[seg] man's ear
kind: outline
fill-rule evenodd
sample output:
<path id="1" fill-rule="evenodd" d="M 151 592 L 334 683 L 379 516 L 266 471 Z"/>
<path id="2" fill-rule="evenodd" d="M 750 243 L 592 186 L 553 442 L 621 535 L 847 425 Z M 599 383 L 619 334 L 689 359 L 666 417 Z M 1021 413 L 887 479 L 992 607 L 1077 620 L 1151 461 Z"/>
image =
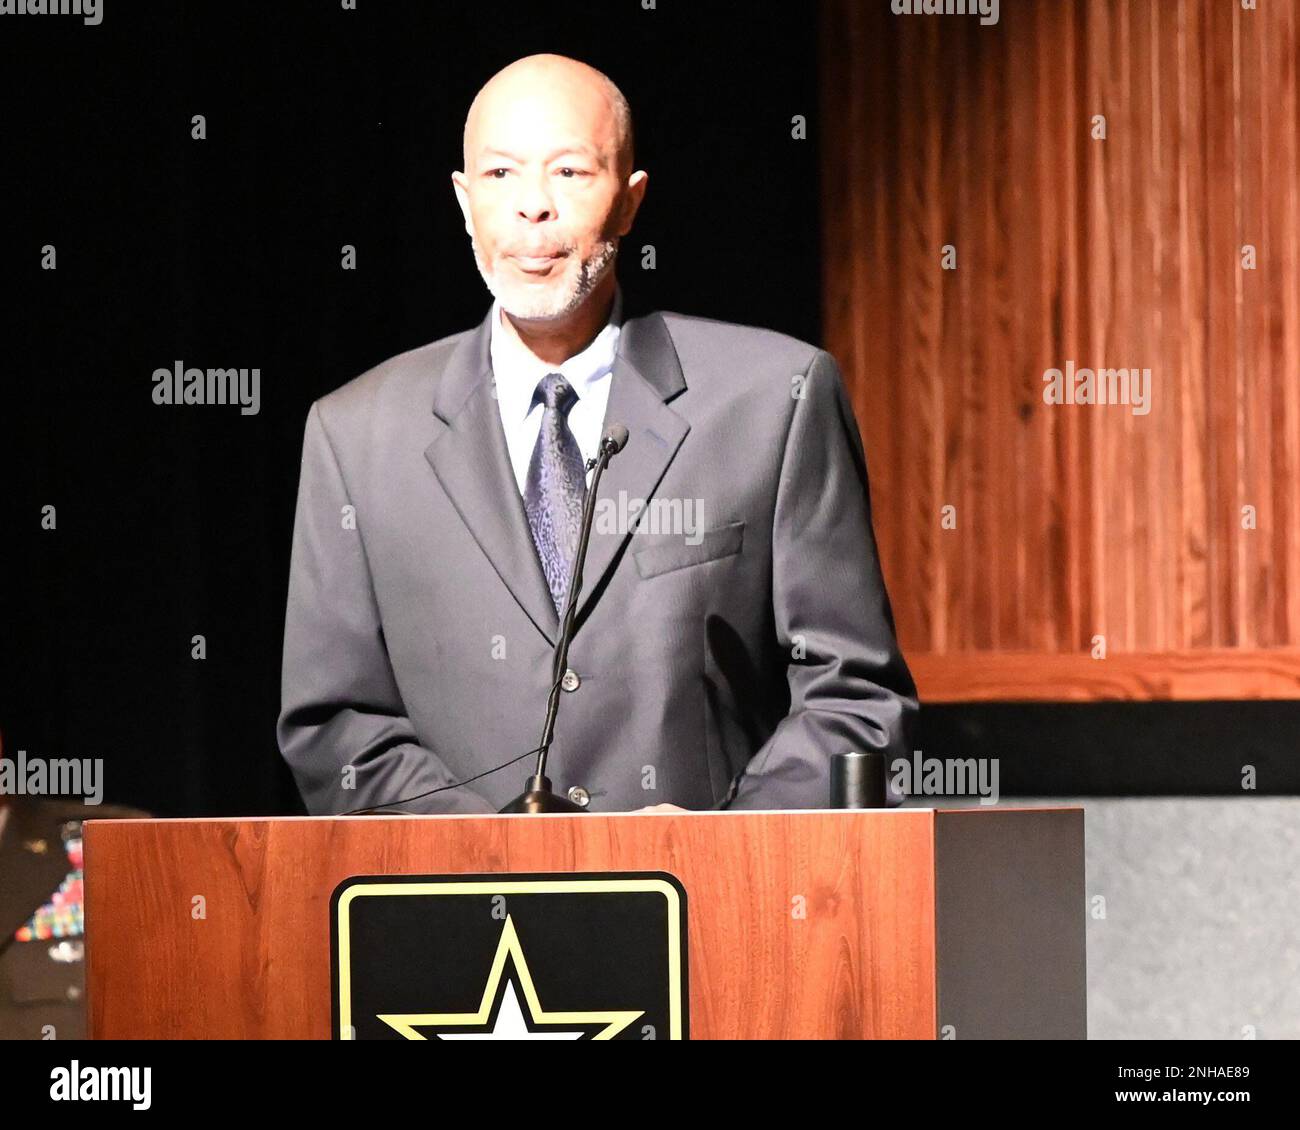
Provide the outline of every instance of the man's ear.
<path id="1" fill-rule="evenodd" d="M 630 176 L 624 195 L 623 212 L 619 225 L 618 236 L 623 237 L 630 231 L 648 186 L 648 173 L 643 170 L 639 170 Z"/>
<path id="2" fill-rule="evenodd" d="M 471 213 L 468 194 L 468 183 L 463 172 L 459 171 L 453 171 L 451 177 L 455 194 L 463 216 L 466 233 L 473 237 Z"/>

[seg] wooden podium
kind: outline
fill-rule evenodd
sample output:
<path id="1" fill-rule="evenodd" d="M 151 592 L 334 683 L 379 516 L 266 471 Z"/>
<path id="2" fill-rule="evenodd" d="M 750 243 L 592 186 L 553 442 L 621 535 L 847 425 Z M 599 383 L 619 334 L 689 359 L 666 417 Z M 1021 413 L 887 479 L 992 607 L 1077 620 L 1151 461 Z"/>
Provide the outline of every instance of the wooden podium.
<path id="1" fill-rule="evenodd" d="M 636 1010 L 598 1030 L 633 1038 L 1082 1038 L 1086 1037 L 1084 856 L 1082 808 L 986 808 L 738 813 L 344 817 L 87 821 L 84 834 L 89 1032 L 93 1038 L 350 1038 L 371 1015 L 348 969 L 366 959 L 376 993 L 448 974 L 458 960 L 509 978 L 508 940 L 517 973 L 530 946 L 533 965 L 549 960 L 552 973 L 516 983 L 521 1012 L 570 1017 L 574 1030 L 597 1031 L 571 1001 L 600 997 L 600 978 L 645 973 L 662 957 L 656 931 L 680 927 L 681 952 L 664 958 L 683 999 L 678 1026 L 638 1024 Z M 601 876 L 637 876 L 626 902 L 544 903 L 527 884 L 532 877 Z M 389 1033 L 430 1039 L 433 990 L 412 990 L 411 1012 L 381 1016 Z M 652 956 L 619 952 L 621 931 L 636 930 L 640 911 L 649 910 Z M 456 918 L 471 903 L 429 900 L 448 893 L 475 892 L 483 911 Z M 500 939 L 500 953 L 468 954 L 480 937 Z M 420 900 L 368 901 L 356 895 L 420 893 Z M 340 1030 L 336 997 L 356 989 Z M 400 941 L 404 956 L 362 953 Z M 537 925 L 507 925 L 504 905 Z M 461 1006 L 455 1031 L 478 1031 Z M 370 886 L 341 888 L 354 877 L 369 877 Z"/>

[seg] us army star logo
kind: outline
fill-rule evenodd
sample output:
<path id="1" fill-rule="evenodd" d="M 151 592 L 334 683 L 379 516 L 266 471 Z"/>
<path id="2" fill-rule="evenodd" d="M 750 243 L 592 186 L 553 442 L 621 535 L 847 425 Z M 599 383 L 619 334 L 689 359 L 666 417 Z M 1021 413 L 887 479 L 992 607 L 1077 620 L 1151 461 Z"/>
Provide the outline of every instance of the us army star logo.
<path id="1" fill-rule="evenodd" d="M 663 871 L 407 875 L 354 875 L 339 882 L 330 899 L 331 1032 L 338 1040 L 422 1040 L 432 1056 L 442 1041 L 500 1039 L 657 1041 L 689 1039 L 687 893 L 675 876 Z"/>
<path id="2" fill-rule="evenodd" d="M 430 1037 L 445 1040 L 502 1040 L 532 1039 L 551 1040 L 609 1040 L 644 1014 L 643 1010 L 598 1012 L 588 1011 L 545 1011 L 540 1003 L 512 918 L 507 916 L 478 1012 L 472 1013 L 380 1014 L 378 1018 L 409 1040 L 424 1040 Z M 521 991 L 529 1014 L 524 1016 L 518 997 Z M 508 965 L 514 966 L 512 975 L 505 974 Z"/>

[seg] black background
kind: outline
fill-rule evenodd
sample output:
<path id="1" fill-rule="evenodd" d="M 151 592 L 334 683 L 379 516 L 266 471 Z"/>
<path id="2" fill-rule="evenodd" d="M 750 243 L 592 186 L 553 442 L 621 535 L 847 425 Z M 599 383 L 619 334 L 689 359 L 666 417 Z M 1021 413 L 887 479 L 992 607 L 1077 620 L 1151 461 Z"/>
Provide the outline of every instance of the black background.
<path id="1" fill-rule="evenodd" d="M 503 64 L 539 50 L 573 55 L 607 72 L 633 105 L 638 166 L 650 172 L 649 193 L 619 265 L 628 303 L 774 327 L 810 341 L 820 337 L 816 142 L 791 139 L 792 115 L 816 116 L 813 6 L 674 2 L 643 12 L 639 0 L 470 4 L 363 0 L 350 12 L 334 0 L 242 2 L 105 0 L 103 24 L 89 28 L 73 17 L 0 17 L 0 138 L 5 156 L 3 270 L 8 282 L 4 416 L 4 660 L 0 716 L 7 751 L 45 757 L 104 757 L 107 798 L 164 815 L 267 814 L 301 810 L 275 742 L 285 590 L 303 427 L 310 402 L 389 356 L 479 323 L 492 301 L 475 268 L 449 174 L 460 167 L 464 118 L 476 90 Z M 188 366 L 261 368 L 261 413 L 242 417 L 235 406 L 155 406 L 151 373 L 180 359 Z M 40 530 L 41 506 L 57 505 L 57 531 Z M 207 141 L 191 140 L 191 115 L 207 116 Z M 56 245 L 58 270 L 40 270 L 42 245 Z M 358 270 L 340 269 L 342 245 L 356 245 Z M 642 245 L 654 244 L 658 270 L 640 269 Z M 191 659 L 193 635 L 206 636 L 207 659 Z"/>

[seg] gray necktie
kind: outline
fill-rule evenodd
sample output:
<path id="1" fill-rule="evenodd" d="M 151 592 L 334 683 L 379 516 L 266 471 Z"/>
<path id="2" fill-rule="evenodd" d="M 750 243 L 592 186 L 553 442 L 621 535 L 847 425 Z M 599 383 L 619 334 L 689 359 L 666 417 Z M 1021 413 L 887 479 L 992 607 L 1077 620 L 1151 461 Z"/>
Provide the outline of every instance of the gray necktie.
<path id="1" fill-rule="evenodd" d="M 577 400 L 577 394 L 560 373 L 550 373 L 540 381 L 534 394 L 533 403 L 542 402 L 545 406 L 538 437 L 530 460 L 524 495 L 525 507 L 532 535 L 557 612 L 563 611 L 572 564 L 577 549 L 586 490 L 585 466 L 580 450 L 567 422 L 568 412 Z"/>

